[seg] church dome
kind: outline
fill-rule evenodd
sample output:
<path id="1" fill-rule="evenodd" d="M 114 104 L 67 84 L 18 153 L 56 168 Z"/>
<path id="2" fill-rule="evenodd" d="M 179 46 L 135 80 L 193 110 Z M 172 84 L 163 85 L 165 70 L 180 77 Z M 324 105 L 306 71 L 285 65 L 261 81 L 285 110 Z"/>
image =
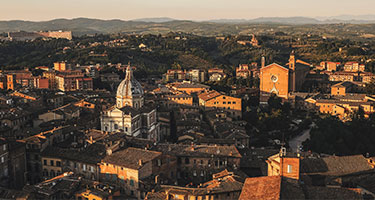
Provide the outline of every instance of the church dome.
<path id="1" fill-rule="evenodd" d="M 117 97 L 126 98 L 139 97 L 143 96 L 144 92 L 141 85 L 133 76 L 133 74 L 130 66 L 128 66 L 127 69 L 125 78 L 119 85 L 117 89 Z"/>

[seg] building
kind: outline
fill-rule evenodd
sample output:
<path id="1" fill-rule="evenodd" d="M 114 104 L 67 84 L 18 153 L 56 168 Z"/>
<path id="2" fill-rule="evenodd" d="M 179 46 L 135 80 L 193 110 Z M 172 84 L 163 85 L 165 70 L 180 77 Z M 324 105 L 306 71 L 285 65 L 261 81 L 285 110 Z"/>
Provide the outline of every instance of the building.
<path id="1" fill-rule="evenodd" d="M 180 81 L 185 80 L 186 76 L 186 72 L 180 69 L 170 69 L 164 74 L 163 75 L 163 79 L 165 82 L 169 82 Z"/>
<path id="2" fill-rule="evenodd" d="M 348 81 L 352 82 L 357 80 L 358 78 L 358 73 L 354 72 L 344 72 L 338 71 L 340 72 L 336 72 L 329 74 L 329 81 Z"/>
<path id="3" fill-rule="evenodd" d="M 56 72 L 54 71 L 46 71 L 44 72 L 43 73 L 43 77 L 47 79 L 48 80 L 48 84 L 50 90 L 51 89 L 53 90 L 57 88 L 56 76 Z"/>
<path id="4" fill-rule="evenodd" d="M 230 112 L 232 117 L 237 117 L 235 118 L 241 117 L 242 107 L 242 102 L 241 98 L 238 98 L 225 95 L 213 90 L 209 91 L 206 91 L 198 95 L 199 101 L 199 105 L 205 108 L 215 108 L 224 109 Z"/>
<path id="5" fill-rule="evenodd" d="M 268 165 L 268 176 L 279 176 L 286 177 L 292 179 L 299 180 L 300 178 L 300 156 L 298 155 L 290 155 L 286 152 L 286 148 L 282 147 L 279 154 L 274 155 L 270 157 L 266 161 Z"/>
<path id="6" fill-rule="evenodd" d="M 65 62 L 55 62 L 54 65 L 54 70 L 57 71 L 64 71 L 68 70 L 69 67 L 67 63 Z"/>
<path id="7" fill-rule="evenodd" d="M 193 144 L 189 145 L 183 144 L 159 144 L 151 149 L 156 151 L 161 152 L 165 155 L 173 156 L 177 158 L 177 179 L 179 185 L 184 184 L 190 184 L 188 183 L 198 184 L 208 180 L 216 173 L 226 169 L 238 169 L 240 165 L 240 160 L 242 156 L 234 145 L 229 146 L 209 145 L 197 145 Z"/>
<path id="8" fill-rule="evenodd" d="M 222 171 L 213 175 L 211 180 L 205 183 L 201 183 L 199 187 L 184 187 L 168 185 L 161 185 L 158 191 L 153 191 L 148 193 L 145 199 L 147 200 L 156 199 L 198 199 L 202 200 L 205 199 L 216 200 L 237 199 L 239 198 L 243 185 L 243 181 L 245 177 L 238 175 L 225 169 Z"/>
<path id="9" fill-rule="evenodd" d="M 301 199 L 299 200 L 308 199 L 363 199 L 364 197 L 362 189 L 331 186 L 332 187 L 319 186 L 315 186 L 303 184 L 296 182 L 280 176 L 265 176 L 261 177 L 247 178 L 245 182 L 240 195 L 239 200 L 252 200 L 265 199 L 269 200 L 294 199 Z"/>
<path id="10" fill-rule="evenodd" d="M 347 72 L 364 72 L 365 70 L 365 65 L 361 64 L 360 64 L 357 62 L 346 62 L 344 65 L 344 71 Z"/>
<path id="11" fill-rule="evenodd" d="M 354 86 L 355 85 L 351 82 L 345 81 L 346 82 L 341 82 L 336 84 L 332 86 L 331 87 L 331 95 L 334 95 L 345 96 L 346 94 L 351 92 Z"/>
<path id="12" fill-rule="evenodd" d="M 290 67 L 284 67 L 278 64 L 274 63 L 261 68 L 260 71 L 260 103 L 266 103 L 271 94 L 274 94 L 284 99 L 284 100 L 288 99 L 289 93 L 299 91 L 301 88 L 309 71 L 310 67 L 307 63 L 300 60 L 296 60 L 294 53 L 290 55 L 289 63 L 287 65 Z"/>
<path id="13" fill-rule="evenodd" d="M 212 68 L 214 69 L 209 69 L 208 72 L 209 81 L 213 81 L 214 82 L 224 80 L 222 79 L 226 78 L 226 74 L 225 74 L 223 69 Z"/>
<path id="14" fill-rule="evenodd" d="M 182 93 L 183 94 L 171 95 L 170 95 L 167 97 L 169 101 L 170 101 L 177 104 L 189 105 L 192 106 L 193 104 L 193 97 L 190 95 L 189 95 Z"/>
<path id="15" fill-rule="evenodd" d="M 159 123 L 157 122 L 157 118 L 156 109 L 150 106 L 144 105 L 144 92 L 140 84 L 133 76 L 132 70 L 130 66 L 128 66 L 126 73 L 125 79 L 121 82 L 117 89 L 116 98 L 116 104 L 101 114 L 101 130 L 110 132 L 117 131 L 123 131 L 128 135 L 148 138 L 157 141 L 160 139 L 159 132 Z"/>
<path id="16" fill-rule="evenodd" d="M 251 72 L 249 68 L 249 65 L 245 64 L 240 64 L 236 69 L 236 76 L 237 78 L 241 78 L 245 79 L 251 76 Z"/>
<path id="17" fill-rule="evenodd" d="M 89 180 L 99 180 L 100 170 L 98 164 L 106 155 L 106 149 L 104 145 L 94 143 L 96 144 L 90 144 L 86 147 L 74 149 L 70 148 L 61 148 L 53 146 L 49 146 L 43 150 L 41 154 L 43 179 L 49 179 L 62 174 L 66 172 L 72 172 L 85 178 Z"/>
<path id="18" fill-rule="evenodd" d="M 49 80 L 46 78 L 39 77 L 35 77 L 34 80 L 34 87 L 40 89 L 48 89 L 50 88 L 49 84 Z"/>
<path id="19" fill-rule="evenodd" d="M 6 89 L 9 90 L 13 90 L 15 89 L 16 81 L 16 75 L 11 74 L 7 74 L 6 77 L 6 85 L 7 85 Z"/>
<path id="20" fill-rule="evenodd" d="M 66 75 L 60 74 L 62 75 L 56 75 L 57 89 L 61 90 L 62 91 L 67 91 L 86 90 L 92 90 L 93 88 L 93 79 L 91 78 L 84 78 L 83 75 Z"/>
<path id="21" fill-rule="evenodd" d="M 360 73 L 361 81 L 364 83 L 370 83 L 374 81 L 375 81 L 375 74 L 374 74 L 370 72 L 362 72 L 364 73 Z"/>
<path id="22" fill-rule="evenodd" d="M 205 82 L 206 80 L 206 72 L 204 70 L 198 69 L 192 69 L 188 71 L 187 75 L 189 80 L 191 80 L 193 82 L 199 82 L 197 83 Z"/>
<path id="23" fill-rule="evenodd" d="M 158 152 L 130 147 L 126 149 L 118 151 L 105 157 L 100 164 L 101 180 L 109 182 L 115 183 L 124 189 L 127 195 L 133 196 L 142 199 L 146 196 L 147 188 L 147 179 L 154 178 L 153 184 L 159 181 L 157 177 L 168 177 L 175 176 L 176 173 L 173 173 L 173 168 L 169 167 L 172 162 L 176 162 L 171 159 L 163 159 L 162 153 Z"/>
<path id="24" fill-rule="evenodd" d="M 185 82 L 177 82 L 169 84 L 166 86 L 169 87 L 174 90 L 177 91 L 189 94 L 190 95 L 193 93 L 198 93 L 210 88 L 209 86 L 197 83 Z"/>
<path id="25" fill-rule="evenodd" d="M 339 62 L 338 62 L 325 61 L 321 62 L 319 67 L 317 68 L 320 70 L 333 71 L 337 71 L 338 67 L 341 63 Z"/>

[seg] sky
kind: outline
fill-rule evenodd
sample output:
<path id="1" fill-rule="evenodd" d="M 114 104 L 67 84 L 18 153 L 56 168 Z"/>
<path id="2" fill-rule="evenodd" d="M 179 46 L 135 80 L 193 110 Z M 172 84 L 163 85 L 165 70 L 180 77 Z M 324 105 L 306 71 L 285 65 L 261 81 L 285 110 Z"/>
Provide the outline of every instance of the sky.
<path id="1" fill-rule="evenodd" d="M 251 19 L 261 17 L 282 17 L 303 16 L 307 17 L 326 16 L 349 15 L 360 15 L 373 14 L 375 7 L 375 0 L 2 0 L 0 7 L 0 20 L 19 20 L 42 21 L 60 18 L 68 18 L 68 19 L 81 17 L 105 19 L 117 19 L 128 20 L 142 18 L 165 17 L 169 17 L 177 19 L 196 20 L 221 19 Z"/>

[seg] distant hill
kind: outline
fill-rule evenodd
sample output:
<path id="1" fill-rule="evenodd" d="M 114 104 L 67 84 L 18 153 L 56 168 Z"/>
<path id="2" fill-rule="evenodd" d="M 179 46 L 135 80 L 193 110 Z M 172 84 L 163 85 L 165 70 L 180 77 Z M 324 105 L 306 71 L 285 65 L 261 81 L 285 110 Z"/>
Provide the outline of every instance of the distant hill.
<path id="1" fill-rule="evenodd" d="M 338 23 L 361 24 L 370 24 L 375 23 L 375 15 L 358 16 L 354 16 L 344 15 L 343 16 L 329 17 L 312 18 L 306 17 L 263 17 L 252 19 L 220 19 L 210 20 L 207 22 L 220 23 L 252 23 L 250 24 L 259 23 L 283 24 L 295 25 L 312 24 L 334 24 Z"/>
<path id="2" fill-rule="evenodd" d="M 350 24 L 373 24 L 366 28 L 366 33 L 373 34 L 373 26 L 375 20 L 360 20 L 355 19 L 348 21 L 340 19 L 329 18 L 321 20 L 305 17 L 288 17 L 284 18 L 278 17 L 263 17 L 254 19 L 225 19 L 202 21 L 175 20 L 171 18 L 150 18 L 138 19 L 127 21 L 117 19 L 107 20 L 83 18 L 69 19 L 56 19 L 48 21 L 40 21 L 40 22 L 16 20 L 6 21 L 0 21 L 0 33 L 6 32 L 23 31 L 48 31 L 59 30 L 72 31 L 75 36 L 87 34 L 131 33 L 141 34 L 162 34 L 170 32 L 184 32 L 193 34 L 210 36 L 214 35 L 241 34 L 253 33 L 256 26 L 258 33 L 268 30 L 269 27 L 276 28 L 280 25 L 285 25 L 282 31 L 288 31 L 287 29 L 294 25 L 301 25 L 312 26 L 308 31 L 315 31 L 320 28 L 312 25 L 318 24 L 339 24 L 343 23 Z M 318 32 L 324 31 L 322 26 Z M 325 27 L 325 29 L 332 27 Z M 366 18 L 371 19 L 371 17 Z M 258 26 L 260 24 L 263 26 Z"/>
<path id="3" fill-rule="evenodd" d="M 176 21 L 176 19 L 165 17 L 161 17 L 157 18 L 146 18 L 134 19 L 130 21 L 143 22 L 148 22 L 161 23 L 173 21 Z"/>

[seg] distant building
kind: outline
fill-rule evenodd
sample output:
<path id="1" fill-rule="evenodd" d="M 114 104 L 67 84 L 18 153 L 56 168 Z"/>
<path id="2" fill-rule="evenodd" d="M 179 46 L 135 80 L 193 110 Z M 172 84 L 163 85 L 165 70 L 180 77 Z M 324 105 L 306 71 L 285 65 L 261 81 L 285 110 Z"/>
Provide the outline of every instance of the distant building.
<path id="1" fill-rule="evenodd" d="M 344 65 L 344 71 L 347 72 L 364 72 L 365 70 L 365 65 L 361 64 L 360 64 L 357 62 L 346 62 Z"/>
<path id="2" fill-rule="evenodd" d="M 352 82 L 357 80 L 358 78 L 358 73 L 354 72 L 344 72 L 338 71 L 340 72 L 335 72 L 331 74 L 329 74 L 329 81 L 348 81 Z"/>
<path id="3" fill-rule="evenodd" d="M 56 75 L 57 90 L 58 89 L 62 91 L 67 91 L 86 90 L 92 90 L 93 88 L 93 79 L 91 78 L 87 78 L 83 77 L 83 74 L 79 72 L 80 73 L 72 73 L 62 74 Z"/>
<path id="4" fill-rule="evenodd" d="M 187 78 L 191 80 L 193 82 L 199 82 L 197 83 L 205 82 L 206 80 L 206 72 L 204 70 L 198 69 L 192 69 L 190 70 L 189 70 L 187 74 Z"/>
<path id="5" fill-rule="evenodd" d="M 169 82 L 180 81 L 185 80 L 186 76 L 186 72 L 180 69 L 170 69 L 164 74 L 163 75 L 163 80 L 167 82 Z"/>
<path id="6" fill-rule="evenodd" d="M 212 68 L 214 69 L 209 69 L 208 72 L 208 76 L 210 81 L 220 81 L 224 79 L 225 77 L 226 79 L 226 74 L 225 74 L 223 69 Z"/>
<path id="7" fill-rule="evenodd" d="M 325 61 L 321 62 L 319 67 L 317 68 L 320 70 L 333 71 L 337 71 L 337 69 L 340 64 L 340 62 L 332 62 L 328 61 Z"/>
<path id="8" fill-rule="evenodd" d="M 57 71 L 65 71 L 71 68 L 69 66 L 66 62 L 55 62 L 54 65 L 54 70 Z"/>
<path id="9" fill-rule="evenodd" d="M 194 93 L 198 93 L 205 90 L 210 88 L 209 86 L 201 84 L 188 82 L 177 82 L 169 84 L 166 86 L 172 88 L 172 89 L 177 91 L 186 93 L 190 95 L 190 94 Z"/>

